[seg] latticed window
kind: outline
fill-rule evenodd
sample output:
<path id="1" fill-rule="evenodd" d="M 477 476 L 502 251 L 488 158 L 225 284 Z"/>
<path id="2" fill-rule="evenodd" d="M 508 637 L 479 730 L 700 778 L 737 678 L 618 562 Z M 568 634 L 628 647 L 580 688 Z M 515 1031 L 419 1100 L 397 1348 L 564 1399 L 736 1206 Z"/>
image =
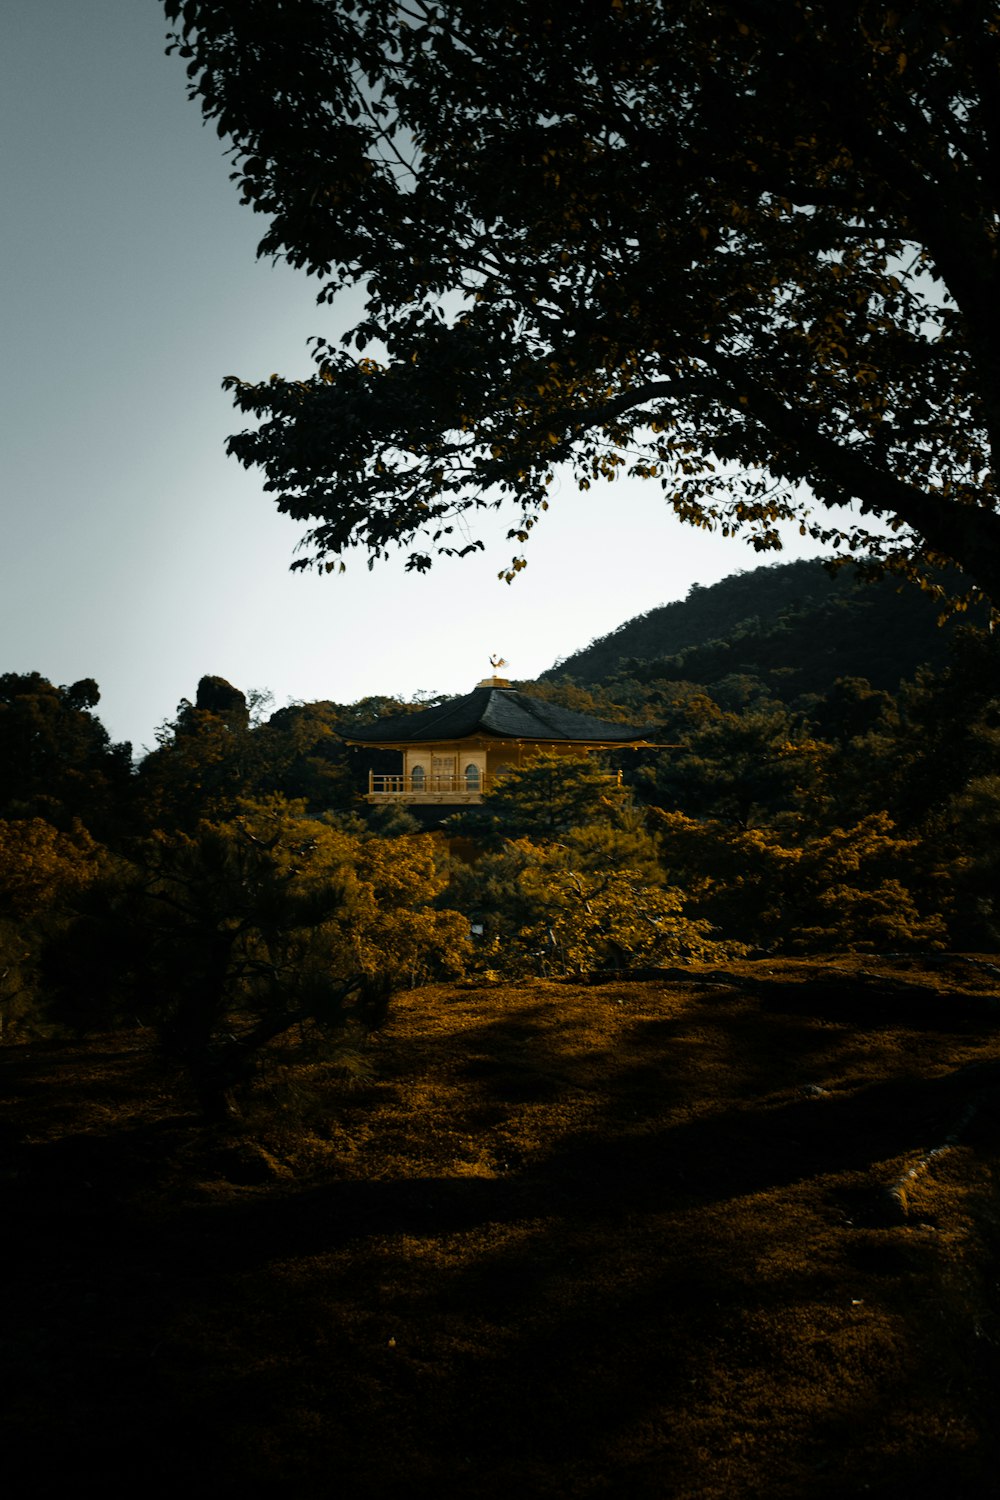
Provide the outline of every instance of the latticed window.
<path id="1" fill-rule="evenodd" d="M 432 777 L 434 788 L 438 790 L 450 790 L 456 775 L 456 757 L 453 755 L 447 756 L 432 756 Z"/>

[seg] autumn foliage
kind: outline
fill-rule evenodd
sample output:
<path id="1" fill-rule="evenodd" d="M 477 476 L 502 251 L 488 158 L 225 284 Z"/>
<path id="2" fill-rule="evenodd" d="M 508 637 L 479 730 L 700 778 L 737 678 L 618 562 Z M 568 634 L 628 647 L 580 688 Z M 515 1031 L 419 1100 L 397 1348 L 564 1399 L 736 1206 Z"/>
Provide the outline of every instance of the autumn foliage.
<path id="1" fill-rule="evenodd" d="M 18 745 L 24 724 L 52 724 L 30 753 L 8 757 L 0 797 L 0 989 L 5 1035 L 143 1022 L 210 1114 L 233 1109 L 261 1054 L 277 1037 L 308 1049 L 339 1047 L 381 1025 L 395 994 L 430 980 L 473 974 L 494 978 L 625 973 L 743 956 L 920 952 L 991 945 L 1000 931 L 999 794 L 994 767 L 1000 720 L 993 688 L 997 649 L 990 635 L 958 635 L 951 665 L 886 693 L 855 678 L 784 703 L 758 678 L 731 674 L 709 686 L 623 671 L 606 684 L 538 683 L 537 693 L 607 717 L 650 723 L 667 747 L 621 751 L 610 766 L 596 756 L 537 755 L 512 771 L 473 808 L 440 815 L 429 829 L 404 810 L 370 812 L 360 795 L 366 768 L 352 758 L 337 729 L 385 710 L 387 704 L 314 704 L 277 710 L 213 677 L 163 725 L 157 748 L 129 773 L 93 713 L 97 689 L 56 689 L 37 676 L 4 679 L 11 736 Z"/>

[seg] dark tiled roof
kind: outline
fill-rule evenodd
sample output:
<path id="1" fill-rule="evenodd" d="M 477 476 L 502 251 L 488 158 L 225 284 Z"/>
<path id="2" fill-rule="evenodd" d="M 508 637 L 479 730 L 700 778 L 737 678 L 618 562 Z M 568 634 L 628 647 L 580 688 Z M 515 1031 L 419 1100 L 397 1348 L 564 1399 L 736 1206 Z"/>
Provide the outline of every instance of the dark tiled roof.
<path id="1" fill-rule="evenodd" d="M 354 728 L 344 732 L 345 740 L 363 744 L 442 741 L 466 738 L 481 733 L 518 740 L 617 743 L 628 744 L 645 739 L 645 731 L 631 726 L 609 722 L 528 696 L 512 689 L 482 686 L 463 696 L 436 707 L 381 720 L 361 730 Z"/>

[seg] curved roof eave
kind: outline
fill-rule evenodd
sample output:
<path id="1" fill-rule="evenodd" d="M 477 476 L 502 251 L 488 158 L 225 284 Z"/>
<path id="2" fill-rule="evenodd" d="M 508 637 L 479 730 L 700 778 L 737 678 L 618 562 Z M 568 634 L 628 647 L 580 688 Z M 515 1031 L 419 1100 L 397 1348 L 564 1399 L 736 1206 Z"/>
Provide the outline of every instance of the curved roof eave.
<path id="1" fill-rule="evenodd" d="M 507 688 L 479 687 L 468 694 L 435 707 L 377 722 L 363 731 L 353 728 L 341 735 L 348 744 L 381 745 L 386 748 L 470 738 L 481 734 L 503 740 L 549 743 L 576 743 L 598 748 L 647 742 L 648 729 L 612 723 Z"/>

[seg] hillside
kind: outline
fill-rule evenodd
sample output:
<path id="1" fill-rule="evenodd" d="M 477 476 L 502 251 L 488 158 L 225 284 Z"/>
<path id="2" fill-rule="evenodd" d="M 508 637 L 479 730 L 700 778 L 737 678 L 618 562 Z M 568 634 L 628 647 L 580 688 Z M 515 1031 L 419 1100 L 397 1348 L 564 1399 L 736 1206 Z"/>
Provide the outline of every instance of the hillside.
<path id="1" fill-rule="evenodd" d="M 624 1496 L 640 1500 L 740 1500 L 934 1493 L 964 1500 L 996 1492 L 998 1374 L 996 1033 L 992 966 L 954 959 L 933 969 L 874 960 L 781 964 L 771 960 L 629 984 L 430 987 L 400 996 L 353 1080 L 327 1061 L 295 1064 L 274 1048 L 236 1127 L 206 1131 L 171 1093 L 144 1032 L 0 1052 L 6 1167 L 0 1186 L 8 1259 L 5 1340 L 14 1381 L 3 1405 L 4 1475 L 12 1498 L 60 1489 L 67 1453 L 110 1494 L 290 1494 L 298 1500 L 434 1496 L 444 1500 Z"/>
<path id="2" fill-rule="evenodd" d="M 667 604 L 635 618 L 549 669 L 541 680 L 568 678 L 589 686 L 620 676 L 714 683 L 737 672 L 760 677 L 777 696 L 790 700 L 804 693 L 826 692 L 838 677 L 866 677 L 876 687 L 893 691 L 922 665 L 944 666 L 950 639 L 958 622 L 986 624 L 985 610 L 972 611 L 939 625 L 940 607 L 929 594 L 893 579 L 866 584 L 848 567 L 831 574 L 819 560 L 793 562 L 737 573 L 710 587 L 693 586 L 686 599 Z"/>

